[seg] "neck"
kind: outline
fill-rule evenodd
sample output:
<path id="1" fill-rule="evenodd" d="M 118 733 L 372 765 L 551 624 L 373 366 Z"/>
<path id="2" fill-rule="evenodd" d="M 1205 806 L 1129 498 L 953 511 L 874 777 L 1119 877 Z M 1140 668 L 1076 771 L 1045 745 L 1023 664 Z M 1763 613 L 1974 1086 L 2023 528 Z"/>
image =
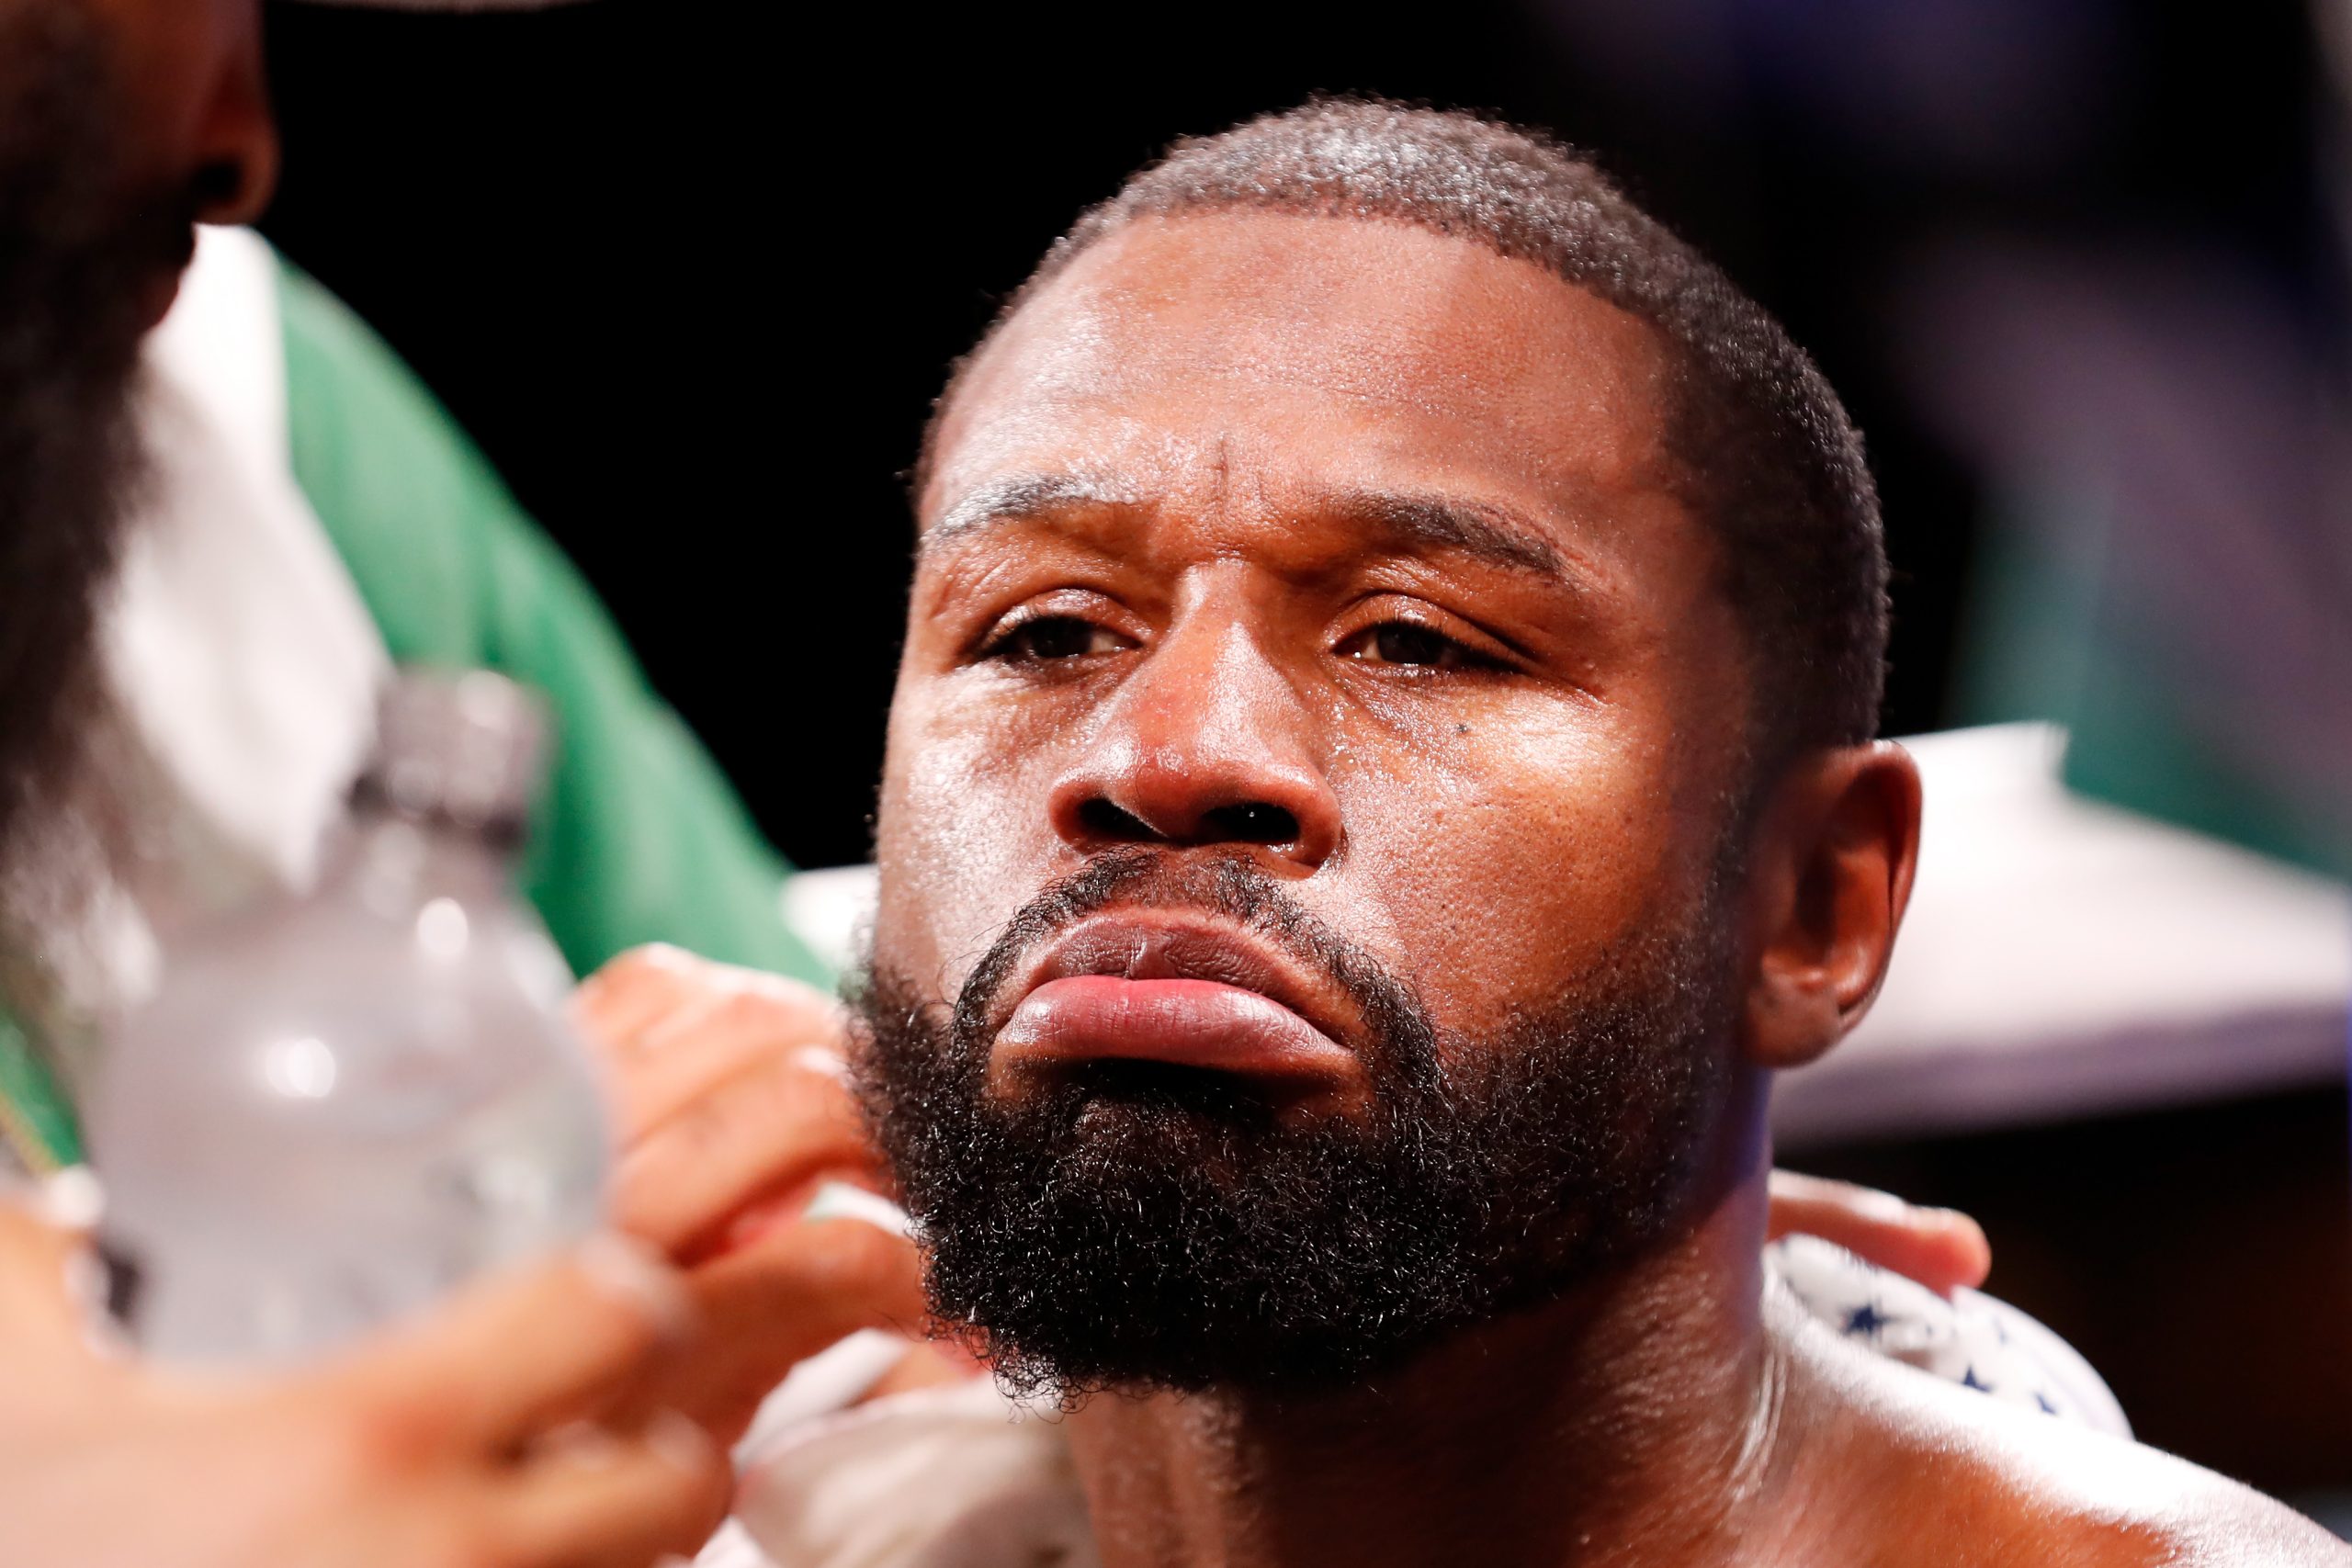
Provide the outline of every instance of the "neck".
<path id="1" fill-rule="evenodd" d="M 1272 1568 L 1304 1563 L 1653 1564 L 1727 1561 L 1769 1496 L 1781 1371 L 1759 1317 L 1765 1182 L 1760 1160 L 1677 1241 L 1555 1303 L 1458 1334 L 1374 1385 L 1305 1401 L 1224 1392 L 1095 1399 L 1070 1420 L 1072 1441 L 1107 1568 Z"/>

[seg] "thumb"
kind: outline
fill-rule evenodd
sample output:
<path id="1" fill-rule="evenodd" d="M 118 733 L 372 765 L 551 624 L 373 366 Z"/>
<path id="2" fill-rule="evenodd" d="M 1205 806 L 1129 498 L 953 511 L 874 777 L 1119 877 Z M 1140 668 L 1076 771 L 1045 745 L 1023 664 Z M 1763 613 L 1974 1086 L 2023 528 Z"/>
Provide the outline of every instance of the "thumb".
<path id="1" fill-rule="evenodd" d="M 51 1185 L 37 1192 L 13 1192 L 0 1199 L 0 1348 L 51 1354 L 62 1344 L 82 1347 L 90 1303 L 97 1292 L 95 1258 L 86 1247 L 83 1227 L 95 1216 L 95 1186 L 84 1171 L 51 1178 Z"/>
<path id="2" fill-rule="evenodd" d="M 1883 1191 L 1774 1169 L 1770 1179 L 1769 1239 L 1798 1232 L 1828 1240 L 1872 1264 L 1908 1277 L 1946 1296 L 1956 1287 L 1981 1285 L 1992 1265 L 1989 1242 L 1974 1220 L 1955 1211 L 1917 1207 Z"/>
<path id="3" fill-rule="evenodd" d="M 695 1270 L 690 1282 L 708 1332 L 693 1354 L 668 1369 L 657 1382 L 638 1392 L 637 1404 L 679 1410 L 730 1441 L 739 1437 L 763 1398 L 798 1363 L 861 1328 L 883 1327 L 919 1337 L 927 1320 L 921 1254 L 908 1239 L 861 1218 L 840 1217 L 802 1222 L 767 1235 Z"/>

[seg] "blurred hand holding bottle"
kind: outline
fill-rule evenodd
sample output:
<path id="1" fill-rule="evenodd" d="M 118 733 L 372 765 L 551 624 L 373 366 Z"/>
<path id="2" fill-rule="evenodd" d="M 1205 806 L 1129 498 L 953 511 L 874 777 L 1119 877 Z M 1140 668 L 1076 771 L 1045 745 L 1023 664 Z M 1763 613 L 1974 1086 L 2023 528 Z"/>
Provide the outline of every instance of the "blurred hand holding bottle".
<path id="1" fill-rule="evenodd" d="M 594 1069 L 563 1018 L 571 975 L 514 883 L 513 871 L 543 764 L 545 718 L 528 691 L 495 674 L 406 671 L 386 692 L 376 753 L 354 791 L 353 813 L 314 891 L 191 931 L 171 946 L 158 992 L 109 1032 L 89 1110 L 90 1144 L 107 1191 L 101 1235 L 118 1314 L 144 1351 L 185 1360 L 276 1360 L 310 1355 L 429 1303 L 480 1273 L 575 1242 L 600 1224 L 612 1160 L 609 1127 Z"/>

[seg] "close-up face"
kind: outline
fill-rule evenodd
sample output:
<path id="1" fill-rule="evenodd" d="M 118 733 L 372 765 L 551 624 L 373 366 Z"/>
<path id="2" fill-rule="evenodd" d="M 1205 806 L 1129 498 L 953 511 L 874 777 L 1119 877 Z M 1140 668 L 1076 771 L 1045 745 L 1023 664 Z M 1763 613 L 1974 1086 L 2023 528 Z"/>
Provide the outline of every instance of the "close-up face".
<path id="1" fill-rule="evenodd" d="M 1235 214 L 1138 222 L 1079 259 L 995 339 L 959 389 L 921 507 L 923 531 L 880 817 L 884 951 L 948 997 L 1013 912 L 1104 850 L 1135 842 L 1243 852 L 1311 914 L 1409 982 L 1442 1033 L 1480 1038 L 1562 995 L 1696 895 L 1713 856 L 1747 700 L 1738 626 L 1715 586 L 1710 538 L 1675 494 L 1665 434 L 1664 355 L 1646 326 L 1532 265 L 1401 224 Z"/>
<path id="2" fill-rule="evenodd" d="M 1669 1224 L 1722 1104 L 1735 984 L 1724 881 L 1750 696 L 1744 645 L 1706 526 L 1679 499 L 1667 446 L 1668 359 L 1645 324 L 1532 265 L 1406 224 L 1224 212 L 1135 222 L 1093 246 L 1027 301 L 963 377 L 936 436 L 877 825 L 882 891 L 866 1002 L 868 1098 L 928 1240 L 941 1310 L 981 1329 L 1018 1382 L 1284 1382 L 1338 1378 L 1509 1300 L 1538 1297 Z M 1102 1324 L 1134 1325 L 1143 1342 L 1104 1343 Z"/>
<path id="3" fill-rule="evenodd" d="M 11 328 L 0 340 L 0 445 L 11 457 L 0 477 L 0 511 L 13 525 L 0 546 L 0 588 L 11 595 L 0 618 L 0 704 L 13 717 L 0 757 L 0 840 L 22 818 L 31 795 L 58 789 L 70 768 L 72 689 L 89 675 L 92 598 L 110 566 L 122 495 L 137 465 L 130 412 L 141 338 L 167 313 L 193 250 L 197 220 L 240 221 L 255 215 L 274 177 L 275 141 L 263 92 L 258 0 L 0 0 L 0 316 Z"/>

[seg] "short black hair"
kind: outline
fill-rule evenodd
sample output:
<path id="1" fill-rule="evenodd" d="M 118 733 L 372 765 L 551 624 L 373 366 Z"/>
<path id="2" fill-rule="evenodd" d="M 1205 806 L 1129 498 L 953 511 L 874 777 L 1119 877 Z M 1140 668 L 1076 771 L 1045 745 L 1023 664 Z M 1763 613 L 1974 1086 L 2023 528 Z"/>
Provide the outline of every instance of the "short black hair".
<path id="1" fill-rule="evenodd" d="M 1545 133 L 1472 115 L 1372 99 L 1323 97 L 1205 138 L 1184 139 L 1081 217 L 1053 246 L 953 374 L 934 408 L 915 480 L 920 496 L 942 420 L 967 370 L 1007 321 L 1091 245 L 1137 219 L 1239 209 L 1407 222 L 1534 263 L 1651 324 L 1667 345 L 1673 405 L 1668 439 L 1687 500 L 1722 539 L 1726 593 L 1748 633 L 1755 676 L 1750 741 L 1765 776 L 1803 749 L 1864 742 L 1875 735 L 1884 677 L 1888 578 L 1878 501 L 1859 434 L 1826 379 L 1776 321 L 1689 244 L 1626 197 L 1589 158 Z"/>

